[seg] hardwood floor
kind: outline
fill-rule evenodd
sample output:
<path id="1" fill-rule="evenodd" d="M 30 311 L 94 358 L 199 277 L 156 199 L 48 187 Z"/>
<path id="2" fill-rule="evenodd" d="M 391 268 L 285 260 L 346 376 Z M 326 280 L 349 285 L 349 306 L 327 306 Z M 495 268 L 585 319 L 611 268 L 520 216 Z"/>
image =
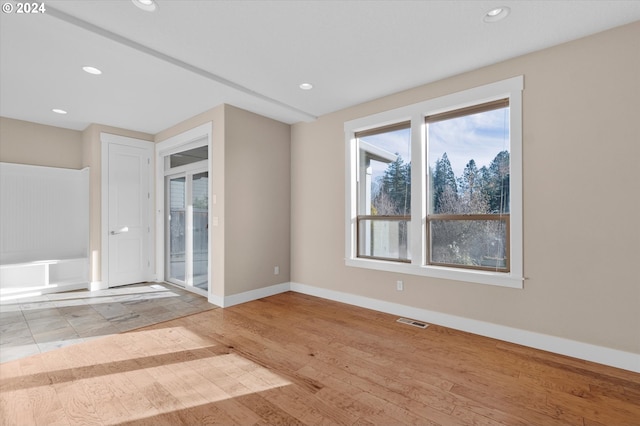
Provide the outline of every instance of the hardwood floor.
<path id="1" fill-rule="evenodd" d="M 88 424 L 166 425 L 231 424 L 273 424 L 568 425 L 640 425 L 640 374 L 594 364 L 432 325 L 424 330 L 397 322 L 394 316 L 295 293 L 287 293 L 224 309 L 218 309 L 0 364 L 0 420 L 1 425 Z"/>

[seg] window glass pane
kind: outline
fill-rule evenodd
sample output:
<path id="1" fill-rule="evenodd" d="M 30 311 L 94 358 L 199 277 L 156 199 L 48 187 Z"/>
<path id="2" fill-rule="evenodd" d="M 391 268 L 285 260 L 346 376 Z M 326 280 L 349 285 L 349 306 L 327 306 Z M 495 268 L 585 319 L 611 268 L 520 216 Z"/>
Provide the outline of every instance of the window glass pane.
<path id="1" fill-rule="evenodd" d="M 359 222 L 359 256 L 364 257 L 373 257 L 392 260 L 400 260 L 407 261 L 411 258 L 408 242 L 408 236 L 410 232 L 410 220 L 379 220 L 361 219 Z"/>
<path id="2" fill-rule="evenodd" d="M 430 255 L 432 264 L 438 264 L 457 265 L 485 269 L 505 271 L 509 269 L 507 254 L 507 230 L 508 224 L 506 219 L 497 218 L 493 220 L 472 220 L 456 219 L 446 220 L 434 219 L 429 221 L 430 227 L 431 246 Z"/>
<path id="3" fill-rule="evenodd" d="M 360 175 L 358 213 L 362 215 L 410 215 L 411 209 L 411 145 L 410 138 L 411 132 L 409 128 L 404 128 L 358 138 L 359 146 L 359 165 Z"/>
<path id="4" fill-rule="evenodd" d="M 428 123 L 428 158 L 431 188 L 429 210 L 429 214 L 492 214 L 509 212 L 509 176 L 510 172 L 509 157 L 509 107 L 502 107 L 489 111 Z"/>
<path id="5" fill-rule="evenodd" d="M 186 224 L 186 207 L 185 202 L 186 198 L 186 180 L 184 176 L 177 178 L 173 178 L 169 180 L 169 206 L 170 210 L 169 221 L 169 261 L 168 270 L 169 278 L 181 281 L 185 281 L 186 277 L 185 256 L 186 238 L 185 240 Z"/>
<path id="6" fill-rule="evenodd" d="M 170 160 L 170 168 L 172 168 L 194 163 L 197 162 L 208 159 L 208 146 L 203 146 L 173 154 L 169 156 Z"/>
<path id="7" fill-rule="evenodd" d="M 193 285 L 204 290 L 208 290 L 208 237 L 208 191 L 209 187 L 208 176 L 208 172 L 193 174 L 192 198 L 193 196 L 193 225 L 192 230 L 193 252 Z"/>

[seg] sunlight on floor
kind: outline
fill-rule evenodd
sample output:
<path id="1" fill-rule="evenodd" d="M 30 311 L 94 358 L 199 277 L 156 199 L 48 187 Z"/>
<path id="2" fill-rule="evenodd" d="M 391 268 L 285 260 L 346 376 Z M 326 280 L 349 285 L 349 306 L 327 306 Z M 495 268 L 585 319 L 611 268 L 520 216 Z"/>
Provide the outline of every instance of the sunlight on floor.
<path id="1" fill-rule="evenodd" d="M 167 284 L 153 283 L 143 283 L 134 285 L 94 291 L 78 290 L 4 302 L 0 304 L 0 362 L 9 361 L 100 337 L 141 328 L 213 308 L 204 297 Z"/>
<path id="2" fill-rule="evenodd" d="M 129 398 L 152 389 L 170 394 L 180 402 L 180 410 L 192 408 L 291 385 L 291 382 L 237 353 L 229 352 L 231 349 L 179 326 L 131 332 L 101 339 L 96 346 L 81 344 L 75 347 L 74 351 L 66 353 L 64 348 L 54 353 L 43 354 L 17 368 L 2 369 L 1 387 L 5 401 L 20 399 L 25 396 L 25 390 L 31 394 L 54 395 L 61 392 L 74 400 L 81 398 L 98 409 L 100 404 L 111 399 L 116 404 L 124 408 Z M 136 412 L 132 418 L 125 408 L 117 421 L 134 421 L 174 412 L 177 407 L 171 404 L 164 406 L 154 404 Z"/>
<path id="3" fill-rule="evenodd" d="M 35 292 L 22 294 L 15 296 L 3 296 L 0 300 L 2 305 L 21 304 L 26 304 L 44 302 L 56 302 L 57 307 L 73 306 L 78 305 L 74 301 L 88 304 L 101 303 L 110 303 L 118 300 L 119 297 L 124 298 L 134 297 L 137 295 L 142 295 L 147 298 L 179 297 L 179 294 L 173 292 L 166 286 L 155 284 L 155 285 L 131 287 L 119 287 L 97 291 L 81 290 L 59 293 L 50 293 L 45 295 L 40 292 Z M 69 301 L 67 305 L 63 304 L 65 301 Z"/>
<path id="4" fill-rule="evenodd" d="M 126 286 L 94 291 L 77 291 L 66 293 L 51 294 L 48 298 L 55 299 L 88 299 L 96 297 L 96 295 L 103 297 L 131 296 L 136 295 L 161 294 L 166 294 L 169 296 L 177 296 L 177 293 L 171 291 L 169 285 L 150 284 L 152 285 L 138 286 Z"/>

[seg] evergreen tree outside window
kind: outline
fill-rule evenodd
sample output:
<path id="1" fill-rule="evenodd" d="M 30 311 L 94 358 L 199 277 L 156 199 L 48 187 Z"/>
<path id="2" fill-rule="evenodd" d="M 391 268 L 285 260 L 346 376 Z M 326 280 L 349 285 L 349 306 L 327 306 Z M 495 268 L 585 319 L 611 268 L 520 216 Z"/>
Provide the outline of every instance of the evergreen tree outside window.
<path id="1" fill-rule="evenodd" d="M 347 266 L 450 280 L 518 288 L 523 288 L 522 144 L 522 96 L 524 85 L 523 75 L 345 122 L 346 172 L 345 262 Z"/>

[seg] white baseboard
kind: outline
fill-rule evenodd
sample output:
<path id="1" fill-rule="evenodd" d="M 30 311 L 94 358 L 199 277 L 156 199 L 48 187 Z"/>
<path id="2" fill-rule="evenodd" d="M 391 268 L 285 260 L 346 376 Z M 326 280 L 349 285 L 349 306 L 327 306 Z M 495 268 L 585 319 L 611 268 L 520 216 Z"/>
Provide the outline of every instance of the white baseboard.
<path id="1" fill-rule="evenodd" d="M 91 282 L 90 282 L 87 289 L 90 291 L 106 290 L 109 287 L 102 281 L 93 281 Z"/>
<path id="2" fill-rule="evenodd" d="M 223 297 L 215 296 L 209 297 L 209 302 L 224 308 L 239 304 L 282 293 L 290 290 L 290 283 L 286 282 L 270 286 L 228 296 Z"/>
<path id="3" fill-rule="evenodd" d="M 214 295 L 209 294 L 208 298 L 208 302 L 219 307 L 224 307 L 224 298 L 220 296 Z"/>
<path id="4" fill-rule="evenodd" d="M 384 301 L 292 282 L 289 288 L 293 291 L 374 310 L 451 328 L 551 352 L 618 368 L 640 373 L 640 354 L 632 353 L 538 333 L 471 319 Z"/>
<path id="5" fill-rule="evenodd" d="M 209 302 L 224 308 L 289 291 L 305 294 L 417 320 L 513 343 L 622 369 L 640 373 L 640 354 L 632 353 L 525 330 L 423 309 L 313 286 L 293 282 L 279 284 L 224 297 L 214 296 L 209 296 Z"/>

